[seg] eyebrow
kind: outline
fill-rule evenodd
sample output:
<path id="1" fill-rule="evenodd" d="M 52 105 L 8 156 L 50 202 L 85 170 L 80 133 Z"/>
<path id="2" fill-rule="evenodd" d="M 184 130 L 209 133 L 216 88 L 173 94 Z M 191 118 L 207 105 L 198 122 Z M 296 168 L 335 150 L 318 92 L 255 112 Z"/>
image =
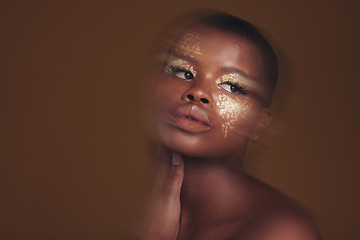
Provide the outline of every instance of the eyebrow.
<path id="1" fill-rule="evenodd" d="M 234 67 L 225 67 L 220 69 L 222 70 L 220 71 L 227 73 L 237 73 L 242 76 L 246 78 L 248 80 L 252 80 L 252 78 L 244 71 L 238 68 Z"/>
<path id="2" fill-rule="evenodd" d="M 179 58 L 183 60 L 187 61 L 195 65 L 198 65 L 198 61 L 191 56 L 187 55 L 185 55 L 177 53 L 175 51 L 171 53 L 170 56 L 170 57 L 174 57 Z"/>

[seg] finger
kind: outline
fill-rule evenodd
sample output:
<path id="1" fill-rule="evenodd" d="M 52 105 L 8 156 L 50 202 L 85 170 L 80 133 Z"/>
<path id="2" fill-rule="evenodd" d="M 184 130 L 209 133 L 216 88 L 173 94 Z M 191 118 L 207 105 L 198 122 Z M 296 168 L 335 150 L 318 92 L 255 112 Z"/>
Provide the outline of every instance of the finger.
<path id="1" fill-rule="evenodd" d="M 176 200 L 180 198 L 180 193 L 183 180 L 184 176 L 184 165 L 183 160 L 181 155 L 176 153 L 173 153 L 172 163 L 165 190 L 166 191 L 168 196 Z"/>
<path id="2" fill-rule="evenodd" d="M 157 175 L 158 183 L 158 189 L 159 193 L 162 193 L 164 190 L 167 183 L 170 172 L 171 172 L 173 153 L 168 150 L 167 149 L 162 147 L 163 148 L 160 148 L 158 156 L 158 171 Z"/>

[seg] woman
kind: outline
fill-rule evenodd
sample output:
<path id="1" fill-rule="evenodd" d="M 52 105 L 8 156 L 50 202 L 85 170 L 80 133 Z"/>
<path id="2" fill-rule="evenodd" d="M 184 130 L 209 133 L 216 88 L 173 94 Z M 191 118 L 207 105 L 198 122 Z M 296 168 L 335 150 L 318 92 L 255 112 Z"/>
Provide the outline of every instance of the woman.
<path id="1" fill-rule="evenodd" d="M 319 239 L 316 229 L 303 210 L 276 190 L 236 169 L 235 165 L 243 158 L 249 140 L 254 142 L 271 120 L 270 102 L 276 84 L 278 68 L 275 54 L 270 45 L 250 23 L 224 13 L 218 13 L 200 18 L 180 33 L 168 51 L 162 73 L 157 81 L 155 90 L 157 131 L 161 140 L 161 153 L 159 159 L 165 179 L 149 221 L 139 239 L 205 239 L 278 240 L 283 239 L 306 240 Z"/>

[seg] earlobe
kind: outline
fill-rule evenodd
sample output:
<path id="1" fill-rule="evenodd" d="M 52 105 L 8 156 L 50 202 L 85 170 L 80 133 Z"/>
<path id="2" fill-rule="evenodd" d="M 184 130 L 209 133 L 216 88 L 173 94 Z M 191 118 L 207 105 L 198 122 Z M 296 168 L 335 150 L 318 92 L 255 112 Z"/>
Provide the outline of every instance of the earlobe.
<path id="1" fill-rule="evenodd" d="M 249 139 L 249 140 L 253 142 L 257 142 L 258 138 L 269 124 L 271 122 L 272 116 L 271 110 L 268 108 L 263 108 L 260 113 L 256 124 L 250 134 Z"/>

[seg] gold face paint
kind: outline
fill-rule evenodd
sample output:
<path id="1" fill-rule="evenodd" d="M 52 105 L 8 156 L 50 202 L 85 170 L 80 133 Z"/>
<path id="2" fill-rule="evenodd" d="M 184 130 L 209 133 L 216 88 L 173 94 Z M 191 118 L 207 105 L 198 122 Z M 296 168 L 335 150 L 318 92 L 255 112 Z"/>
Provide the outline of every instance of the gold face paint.
<path id="1" fill-rule="evenodd" d="M 191 57 L 194 57 L 194 55 L 201 55 L 201 51 L 199 41 L 200 35 L 196 33 L 189 31 L 191 30 L 186 30 L 186 31 L 177 44 L 177 45 L 175 48 L 175 52 L 179 54 L 183 54 L 187 55 Z"/>
<path id="2" fill-rule="evenodd" d="M 234 129 L 234 125 L 239 117 L 240 117 L 244 118 L 251 105 L 245 99 L 241 99 L 237 97 L 234 98 L 224 94 L 220 93 L 219 96 L 219 100 L 220 101 L 215 104 L 220 108 L 220 116 L 225 119 L 226 119 L 226 122 L 222 124 L 222 132 L 224 133 L 224 137 L 227 138 L 227 134 L 230 129 Z"/>
<path id="3" fill-rule="evenodd" d="M 175 59 L 177 60 L 170 61 L 170 63 L 166 66 L 168 72 L 172 73 L 176 71 L 177 70 L 189 71 L 194 75 L 192 76 L 196 77 L 197 72 L 198 71 L 194 70 L 194 67 L 190 65 L 187 61 L 180 59 Z"/>
<path id="4" fill-rule="evenodd" d="M 246 99 L 242 99 L 235 95 L 232 97 L 228 95 L 220 93 L 219 97 L 219 101 L 216 105 L 220 108 L 220 116 L 228 121 L 222 124 L 222 130 L 224 134 L 225 139 L 229 130 L 234 128 L 234 125 L 239 117 L 244 118 L 246 113 L 251 105 L 247 101 Z M 232 92 L 229 84 L 233 84 L 237 87 L 239 92 L 231 94 L 245 94 L 249 91 L 244 85 L 244 81 L 242 81 L 243 77 L 236 73 L 232 73 L 230 74 L 226 74 L 221 76 L 216 80 L 216 84 L 221 87 L 225 90 L 231 93 Z"/>
<path id="5" fill-rule="evenodd" d="M 263 85 L 255 80 L 241 74 L 235 73 L 229 73 L 231 74 L 227 74 L 223 75 L 216 79 L 216 84 L 219 85 L 229 83 L 236 85 L 239 87 L 240 93 L 245 94 L 250 90 L 248 89 L 250 89 L 253 95 L 263 96 L 266 94 L 266 90 Z M 224 90 L 230 91 L 230 89 L 226 89 Z"/>
<path id="6" fill-rule="evenodd" d="M 239 74 L 233 73 L 230 74 L 227 74 L 223 75 L 217 79 L 216 78 L 216 83 L 219 85 L 225 83 L 230 83 L 241 86 L 242 91 L 246 92 L 247 94 L 248 90 L 246 86 L 245 82 L 249 81 L 243 81 L 241 80 L 245 78 L 243 76 L 242 78 Z"/>

